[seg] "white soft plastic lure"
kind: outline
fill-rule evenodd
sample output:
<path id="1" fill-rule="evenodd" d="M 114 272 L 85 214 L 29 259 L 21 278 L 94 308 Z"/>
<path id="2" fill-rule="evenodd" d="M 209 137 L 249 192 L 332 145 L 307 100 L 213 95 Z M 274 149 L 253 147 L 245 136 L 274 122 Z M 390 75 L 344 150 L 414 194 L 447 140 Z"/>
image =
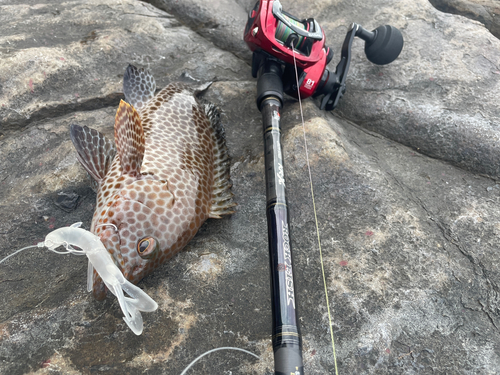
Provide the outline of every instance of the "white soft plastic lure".
<path id="1" fill-rule="evenodd" d="M 136 335 L 140 335 L 143 330 L 143 321 L 140 311 L 149 312 L 155 311 L 158 307 L 157 303 L 142 290 L 125 279 L 125 278 L 98 237 L 85 229 L 79 228 L 83 223 L 79 222 L 70 226 L 57 229 L 48 234 L 43 242 L 38 243 L 35 247 L 46 247 L 50 250 L 60 254 L 65 254 L 70 253 L 78 255 L 86 255 L 89 260 L 88 267 L 87 290 L 92 291 L 94 269 L 97 272 L 107 287 L 117 298 L 124 315 L 124 319 L 128 326 Z M 60 246 L 64 246 L 67 251 L 63 252 L 54 250 Z M 24 248 L 3 259 L 0 263 L 4 261 Z M 131 297 L 125 297 L 124 291 Z M 80 248 L 81 250 L 77 250 L 73 246 Z"/>

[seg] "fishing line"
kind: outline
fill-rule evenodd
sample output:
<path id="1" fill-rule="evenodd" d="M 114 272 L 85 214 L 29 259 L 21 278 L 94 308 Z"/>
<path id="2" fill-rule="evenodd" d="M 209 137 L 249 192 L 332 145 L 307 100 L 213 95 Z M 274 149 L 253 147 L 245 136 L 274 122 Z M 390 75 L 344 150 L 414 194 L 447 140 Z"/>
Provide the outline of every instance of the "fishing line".
<path id="1" fill-rule="evenodd" d="M 2 259 L 1 261 L 0 259 L 0 264 L 2 263 L 11 257 L 15 255 L 24 250 L 31 248 L 39 247 L 41 246 L 35 245 L 31 245 L 33 246 L 28 246 L 18 250 Z"/>
<path id="2" fill-rule="evenodd" d="M 332 319 L 329 304 L 324 266 L 320 237 L 319 227 L 316 208 L 313 188 L 312 177 L 308 153 L 304 119 L 299 87 L 300 87 L 298 77 L 293 41 L 292 42 L 292 52 L 293 56 L 296 80 L 299 105 L 301 117 L 305 149 L 305 153 L 307 165 L 309 176 L 310 188 L 312 199 L 318 245 L 319 249 L 322 274 L 328 315 L 331 339 L 332 344 L 332 348 L 334 359 L 335 370 L 335 374 L 338 375 L 335 346 L 333 332 Z"/>
<path id="3" fill-rule="evenodd" d="M 253 356 L 260 360 L 260 357 L 253 353 L 244 349 L 239 348 L 235 347 L 220 347 L 208 351 L 199 356 L 188 365 L 180 375 L 185 375 L 190 368 L 199 360 L 203 357 L 207 355 L 216 351 L 223 350 L 235 350 L 244 352 Z"/>
<path id="4" fill-rule="evenodd" d="M 58 250 L 48 248 L 45 242 L 41 242 L 36 245 L 28 246 L 18 250 L 11 254 L 0 260 L 0 264 L 2 263 L 11 257 L 19 253 L 20 252 L 30 248 L 41 248 L 45 247 L 49 250 L 57 254 L 66 254 L 85 255 L 85 253 L 81 250 L 74 249 L 70 244 L 66 243 L 65 246 L 67 250 L 68 251 L 56 251 Z"/>

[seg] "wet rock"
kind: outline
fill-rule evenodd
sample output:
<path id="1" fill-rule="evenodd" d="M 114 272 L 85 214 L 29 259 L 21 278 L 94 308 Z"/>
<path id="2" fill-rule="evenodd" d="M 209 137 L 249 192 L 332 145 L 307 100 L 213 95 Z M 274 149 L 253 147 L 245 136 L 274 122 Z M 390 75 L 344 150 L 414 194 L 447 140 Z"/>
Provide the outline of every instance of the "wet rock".
<path id="1" fill-rule="evenodd" d="M 497 91 L 495 75 L 473 55 L 483 46 L 480 54 L 494 61 L 496 41 L 481 25 L 458 16 L 442 14 L 420 0 L 412 3 L 364 2 L 283 3 L 286 10 L 304 17 L 317 17 L 328 34 L 329 43 L 337 49 L 351 20 L 369 27 L 390 23 L 401 28 L 408 43 L 399 61 L 382 68 L 367 63 L 357 41 L 347 93 L 339 112 L 322 113 L 311 100 L 304 101 L 304 131 L 297 102 L 287 98 L 282 115 L 283 143 L 299 307 L 306 374 L 334 374 L 334 364 L 304 142 L 306 134 L 339 373 L 363 374 L 462 373 L 495 374 L 500 366 L 500 326 L 499 189 L 496 181 L 484 176 L 486 161 L 498 158 L 496 147 L 486 136 L 497 136 L 485 121 L 497 122 L 493 99 Z M 137 337 L 127 328 L 115 297 L 97 303 L 86 290 L 87 263 L 83 257 L 57 255 L 40 248 L 27 249 L 0 265 L 0 372 L 7 374 L 91 374 L 179 374 L 197 356 L 214 347 L 229 346 L 244 348 L 260 355 L 260 361 L 240 352 L 215 352 L 194 366 L 192 373 L 272 374 L 273 370 L 263 152 L 261 116 L 255 105 L 256 85 L 245 57 L 242 61 L 235 43 L 222 44 L 188 27 L 180 12 L 175 17 L 144 3 L 128 0 L 121 2 L 52 2 L 36 5 L 1 5 L 1 101 L 20 111 L 3 110 L 0 141 L 0 257 L 41 241 L 52 230 L 81 220 L 88 230 L 96 201 L 85 171 L 79 165 L 67 131 L 72 123 L 94 127 L 112 139 L 116 102 L 121 95 L 121 77 L 128 61 L 152 69 L 160 88 L 186 71 L 193 78 L 219 77 L 201 98 L 220 106 L 232 165 L 233 190 L 238 206 L 233 217 L 207 221 L 185 250 L 139 284 L 160 305 L 157 312 L 144 314 L 144 333 Z M 59 192 L 71 192 L 81 197 L 76 209 L 66 213 L 53 203 Z M 249 11 L 254 1 L 227 3 L 228 15 Z M 44 67 L 56 78 L 38 85 L 28 77 Z M 451 126 L 437 109 L 455 103 L 448 111 L 458 126 Z M 83 102 L 64 102 L 75 88 L 81 89 Z M 42 48 L 33 41 L 36 27 L 48 46 Z M 469 107 L 464 104 L 472 92 L 484 98 L 472 98 Z M 71 61 L 72 71 L 56 64 Z M 425 157 L 417 148 L 441 159 Z M 472 68 L 476 81 L 464 73 Z M 465 118 L 476 119 L 461 127 Z M 24 73 L 31 63 L 36 69 Z M 488 173 L 495 175 L 493 163 Z"/>

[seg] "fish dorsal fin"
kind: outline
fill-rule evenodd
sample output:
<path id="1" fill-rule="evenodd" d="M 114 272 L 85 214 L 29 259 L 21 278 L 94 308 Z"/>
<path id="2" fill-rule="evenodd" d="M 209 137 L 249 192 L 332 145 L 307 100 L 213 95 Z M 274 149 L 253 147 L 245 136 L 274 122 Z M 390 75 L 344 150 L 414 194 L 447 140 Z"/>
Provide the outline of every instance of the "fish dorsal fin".
<path id="1" fill-rule="evenodd" d="M 233 194 L 231 191 L 232 183 L 230 179 L 230 159 L 225 140 L 225 133 L 220 120 L 220 109 L 216 106 L 212 104 L 204 104 L 205 113 L 210 121 L 212 128 L 212 136 L 215 144 L 214 155 L 214 183 L 212 195 L 212 204 L 209 216 L 211 218 L 220 218 L 224 215 L 228 215 L 234 213 L 234 208 L 237 204 L 233 202 Z"/>
<path id="2" fill-rule="evenodd" d="M 145 140 L 144 133 L 139 115 L 133 106 L 121 100 L 115 118 L 115 141 L 120 163 L 122 170 L 122 174 L 132 176 L 139 176 L 145 149 Z"/>
<path id="3" fill-rule="evenodd" d="M 153 75 L 148 71 L 143 68 L 139 69 L 132 65 L 129 65 L 124 74 L 123 85 L 123 89 L 125 96 L 127 102 L 133 106 L 136 110 L 140 110 L 152 97 L 153 99 L 156 89 L 156 84 Z"/>
<path id="4" fill-rule="evenodd" d="M 82 127 L 73 123 L 70 127 L 70 136 L 77 152 L 77 158 L 96 183 L 100 183 L 107 173 L 111 165 L 116 152 L 116 150 L 112 142 L 99 132 L 86 126 Z"/>

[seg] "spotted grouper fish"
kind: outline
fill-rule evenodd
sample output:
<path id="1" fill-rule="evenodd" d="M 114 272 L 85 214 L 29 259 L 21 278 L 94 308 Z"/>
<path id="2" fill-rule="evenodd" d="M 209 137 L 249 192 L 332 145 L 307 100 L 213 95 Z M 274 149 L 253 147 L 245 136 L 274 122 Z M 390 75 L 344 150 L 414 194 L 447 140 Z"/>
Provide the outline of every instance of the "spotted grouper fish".
<path id="1" fill-rule="evenodd" d="M 77 151 L 77 158 L 93 179 L 93 186 L 97 192 L 97 200 L 90 231 L 99 237 L 127 280 L 135 284 L 185 247 L 208 218 L 216 218 L 233 213 L 234 206 L 229 175 L 229 158 L 219 117 L 219 110 L 214 105 L 200 103 L 195 96 L 195 90 L 182 83 L 170 84 L 155 95 L 156 85 L 153 76 L 147 71 L 129 65 L 125 73 L 123 86 L 126 101 L 121 101 L 115 117 L 114 134 L 116 148 L 110 140 L 96 130 L 71 124 L 71 138 Z M 102 280 L 96 272 L 89 268 L 89 275 L 93 275 L 93 294 L 96 299 L 105 299 L 106 288 Z"/>

